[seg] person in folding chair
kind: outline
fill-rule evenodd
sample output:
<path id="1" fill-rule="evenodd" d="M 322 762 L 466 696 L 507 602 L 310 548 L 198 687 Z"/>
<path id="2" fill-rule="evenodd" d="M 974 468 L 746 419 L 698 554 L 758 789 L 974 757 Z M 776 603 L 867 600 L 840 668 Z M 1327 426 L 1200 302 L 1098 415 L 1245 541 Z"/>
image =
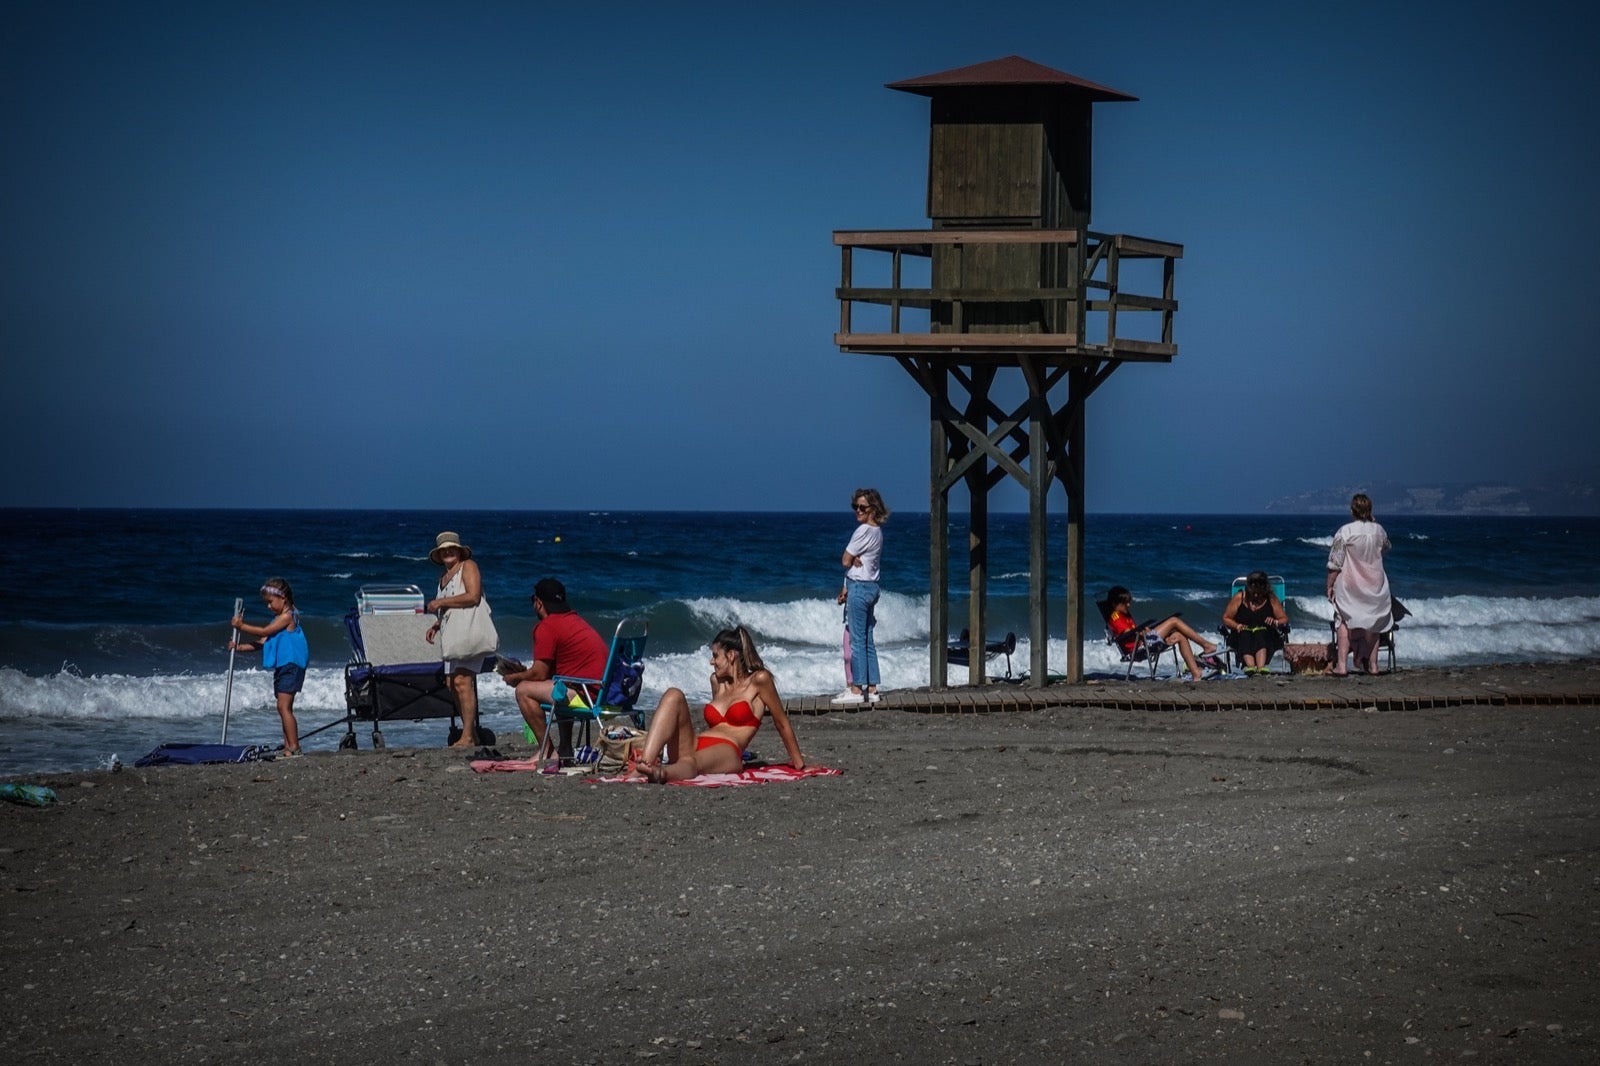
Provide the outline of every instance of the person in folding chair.
<path id="1" fill-rule="evenodd" d="M 1217 646 L 1200 635 L 1178 615 L 1172 615 L 1150 626 L 1141 628 L 1132 616 L 1131 607 L 1133 602 L 1130 591 L 1121 586 L 1114 586 L 1108 591 L 1106 602 L 1110 605 L 1109 628 L 1125 651 L 1131 651 L 1134 641 L 1142 637 L 1150 646 L 1152 656 L 1168 646 L 1174 646 L 1185 663 L 1193 680 L 1201 680 L 1202 666 L 1218 673 L 1226 673 L 1226 666 L 1217 653 Z M 1200 645 L 1200 655 L 1196 655 L 1190 644 Z"/>
<path id="2" fill-rule="evenodd" d="M 1283 629 L 1289 625 L 1285 608 L 1272 589 L 1270 578 L 1264 571 L 1256 570 L 1248 575 L 1243 589 L 1233 595 L 1224 612 L 1222 627 L 1228 634 L 1227 638 L 1247 675 L 1267 674 L 1272 655 L 1284 647 Z"/>
<path id="3" fill-rule="evenodd" d="M 597 631 L 568 605 L 565 586 L 553 577 L 537 581 L 531 602 L 538 620 L 532 632 L 532 663 L 524 670 L 515 670 L 501 675 L 513 690 L 518 709 L 542 748 L 546 742 L 544 705 L 552 705 L 558 699 L 581 699 L 585 707 L 592 707 L 600 695 L 597 684 L 570 686 L 560 681 L 563 691 L 557 694 L 555 677 L 604 678 L 610 648 Z M 559 738 L 556 755 L 560 758 L 573 757 L 571 720 L 557 720 Z"/>
<path id="4" fill-rule="evenodd" d="M 743 754 L 766 717 L 770 717 L 790 757 L 790 766 L 799 771 L 806 765 L 770 672 L 766 669 L 746 628 L 740 626 L 719 632 L 711 641 L 711 700 L 703 709 L 706 728 L 697 736 L 686 695 L 678 688 L 667 689 L 651 718 L 643 749 L 632 767 L 654 783 L 682 780 L 708 773 L 736 773 L 744 767 Z"/>

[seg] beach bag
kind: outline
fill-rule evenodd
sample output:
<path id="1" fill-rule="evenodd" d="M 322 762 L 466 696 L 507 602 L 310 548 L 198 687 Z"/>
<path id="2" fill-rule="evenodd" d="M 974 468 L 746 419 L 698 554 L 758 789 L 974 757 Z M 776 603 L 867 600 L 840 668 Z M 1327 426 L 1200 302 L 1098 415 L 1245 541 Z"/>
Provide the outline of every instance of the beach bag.
<path id="1" fill-rule="evenodd" d="M 607 729 L 601 737 L 599 761 L 596 766 L 597 773 L 621 773 L 625 768 L 630 758 L 636 750 L 642 751 L 646 736 L 645 731 L 626 725 L 616 725 Z"/>
<path id="2" fill-rule="evenodd" d="M 644 670 L 644 662 L 636 661 L 617 661 L 602 696 L 602 707 L 631 707 L 638 698 L 642 690 L 642 678 Z"/>
<path id="3" fill-rule="evenodd" d="M 445 610 L 440 620 L 439 642 L 442 658 L 447 661 L 467 661 L 485 658 L 497 652 L 499 642 L 497 630 L 492 619 L 490 607 L 486 597 L 482 597 L 476 606 L 469 608 L 454 608 Z"/>
<path id="4" fill-rule="evenodd" d="M 1291 643 L 1284 645 L 1283 652 L 1292 674 L 1324 674 L 1331 671 L 1336 654 L 1332 644 Z"/>

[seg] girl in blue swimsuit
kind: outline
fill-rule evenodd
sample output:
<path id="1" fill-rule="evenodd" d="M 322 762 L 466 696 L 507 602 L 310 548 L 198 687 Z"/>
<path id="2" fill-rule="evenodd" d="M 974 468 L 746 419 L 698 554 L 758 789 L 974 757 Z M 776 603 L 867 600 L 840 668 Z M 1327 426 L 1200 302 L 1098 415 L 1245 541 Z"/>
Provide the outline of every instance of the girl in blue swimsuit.
<path id="1" fill-rule="evenodd" d="M 705 728 L 697 737 L 689 705 L 682 689 L 668 688 L 654 712 L 642 751 L 633 768 L 655 783 L 688 779 L 704 773 L 732 773 L 743 769 L 743 753 L 766 716 L 770 716 L 796 770 L 806 765 L 771 675 L 762 662 L 747 630 L 741 626 L 719 632 L 711 643 L 711 701 L 704 706 Z"/>

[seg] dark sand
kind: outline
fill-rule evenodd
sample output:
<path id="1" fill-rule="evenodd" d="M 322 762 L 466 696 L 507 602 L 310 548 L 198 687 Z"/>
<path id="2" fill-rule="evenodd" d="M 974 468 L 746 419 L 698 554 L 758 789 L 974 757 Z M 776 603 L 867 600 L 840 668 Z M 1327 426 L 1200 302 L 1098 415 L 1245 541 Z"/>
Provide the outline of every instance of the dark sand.
<path id="1" fill-rule="evenodd" d="M 528 774 L 473 775 L 460 755 L 437 750 L 314 754 L 297 762 L 50 776 L 61 802 L 43 810 L 0 804 L 0 942 L 10 976 L 0 1023 L 0 1062 L 953 1062 L 1583 1063 L 1600 1059 L 1600 716 L 1589 706 L 1297 711 L 1135 712 L 1085 708 L 1007 714 L 931 715 L 885 710 L 795 719 L 804 751 L 845 776 L 732 790 L 599 784 Z M 1396 683 L 1427 688 L 1429 671 L 1404 671 Z M 782 747 L 764 730 L 757 749 L 776 757 Z M 1514 685 L 1530 668 L 1501 668 Z"/>

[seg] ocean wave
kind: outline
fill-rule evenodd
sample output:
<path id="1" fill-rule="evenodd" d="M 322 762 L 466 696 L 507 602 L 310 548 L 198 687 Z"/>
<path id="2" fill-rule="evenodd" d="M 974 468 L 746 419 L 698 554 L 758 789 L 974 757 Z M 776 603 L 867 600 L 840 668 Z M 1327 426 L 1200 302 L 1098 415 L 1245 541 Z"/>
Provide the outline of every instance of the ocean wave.
<path id="1" fill-rule="evenodd" d="M 132 750 L 135 742 L 118 737 L 154 735 L 164 722 L 191 735 L 166 739 L 211 740 L 220 726 L 227 673 L 138 676 L 116 673 L 85 675 L 69 667 L 43 677 L 0 668 L 0 720 L 67 722 L 105 735 L 105 750 Z M 1520 660 L 1549 661 L 1600 656 L 1600 598 L 1553 601 L 1452 597 L 1416 601 L 1416 616 L 1404 621 L 1397 639 L 1401 668 Z M 845 686 L 836 606 L 814 625 L 827 627 L 827 639 L 760 638 L 760 651 L 785 697 L 834 694 Z M 235 671 L 230 709 L 230 738 L 238 742 L 274 743 L 279 731 L 268 672 L 252 667 Z M 681 688 L 696 702 L 708 696 L 710 666 L 705 648 L 647 654 L 641 705 L 653 708 L 667 688 Z M 342 669 L 313 667 L 295 707 L 303 732 L 342 719 L 346 712 Z M 925 636 L 880 643 L 879 656 L 884 688 L 901 689 L 928 685 L 928 654 Z M 479 680 L 479 702 L 484 721 L 497 731 L 521 728 L 511 689 L 492 675 Z M 747 625 L 812 625 L 798 616 L 800 605 L 737 604 L 733 613 L 748 612 Z M 1126 669 L 1116 651 L 1097 635 L 1083 642 L 1085 671 L 1120 673 Z M 1031 643 L 1020 634 L 1010 665 L 1019 677 L 1030 665 Z M 1060 673 L 1066 660 L 1066 641 L 1053 637 L 1046 646 L 1051 670 Z M 1297 624 L 1297 640 L 1323 640 L 1329 634 L 1324 621 Z M 435 743 L 443 722 L 417 725 L 421 743 Z M 992 677 L 1004 674 L 1004 656 L 990 656 L 987 673 Z M 1328 608 L 1325 599 L 1294 603 L 1305 613 Z M 950 667 L 951 684 L 966 682 L 966 668 Z M 344 730 L 336 728 L 321 735 L 330 748 Z M 364 747 L 372 723 L 356 723 Z M 385 734 L 411 727 L 403 723 L 384 723 Z M 789 607 L 764 616 L 761 607 Z M 704 601 L 713 612 L 722 605 Z"/>
<path id="2" fill-rule="evenodd" d="M 1234 544 L 1235 547 L 1255 546 L 1262 546 L 1280 543 L 1283 538 L 1271 536 L 1249 540 L 1241 541 Z"/>
<path id="3" fill-rule="evenodd" d="M 772 603 L 725 597 L 703 597 L 683 602 L 701 623 L 714 628 L 735 625 L 745 625 L 765 648 L 766 641 L 788 642 L 829 647 L 838 647 L 843 626 L 843 607 L 830 599 L 820 597 Z M 885 591 L 876 608 L 876 640 L 879 646 L 910 640 L 923 641 L 927 639 L 928 596 L 915 597 Z"/>
<path id="4" fill-rule="evenodd" d="M 1472 627 L 1522 625 L 1531 627 L 1584 626 L 1600 623 L 1600 597 L 1576 597 L 1556 598 L 1451 596 L 1432 598 L 1405 598 L 1401 600 L 1411 614 L 1401 624 L 1409 629 L 1421 626 L 1444 627 Z M 1330 622 L 1332 617 L 1332 604 L 1323 596 L 1292 597 L 1289 602 L 1299 611 Z"/>
<path id="5" fill-rule="evenodd" d="M 1307 545 L 1331 549 L 1333 542 L 1333 535 L 1330 534 L 1324 537 L 1303 537 L 1297 538 L 1298 542 Z"/>
<path id="6" fill-rule="evenodd" d="M 1549 661 L 1600 656 L 1600 597 L 1541 598 L 1452 596 L 1403 600 L 1411 613 L 1400 623 L 1396 636 L 1397 661 L 1400 665 L 1429 666 L 1509 661 Z M 1300 621 L 1295 639 L 1326 640 L 1331 630 L 1332 605 L 1323 597 L 1291 597 L 1295 609 L 1318 620 L 1310 625 Z"/>

